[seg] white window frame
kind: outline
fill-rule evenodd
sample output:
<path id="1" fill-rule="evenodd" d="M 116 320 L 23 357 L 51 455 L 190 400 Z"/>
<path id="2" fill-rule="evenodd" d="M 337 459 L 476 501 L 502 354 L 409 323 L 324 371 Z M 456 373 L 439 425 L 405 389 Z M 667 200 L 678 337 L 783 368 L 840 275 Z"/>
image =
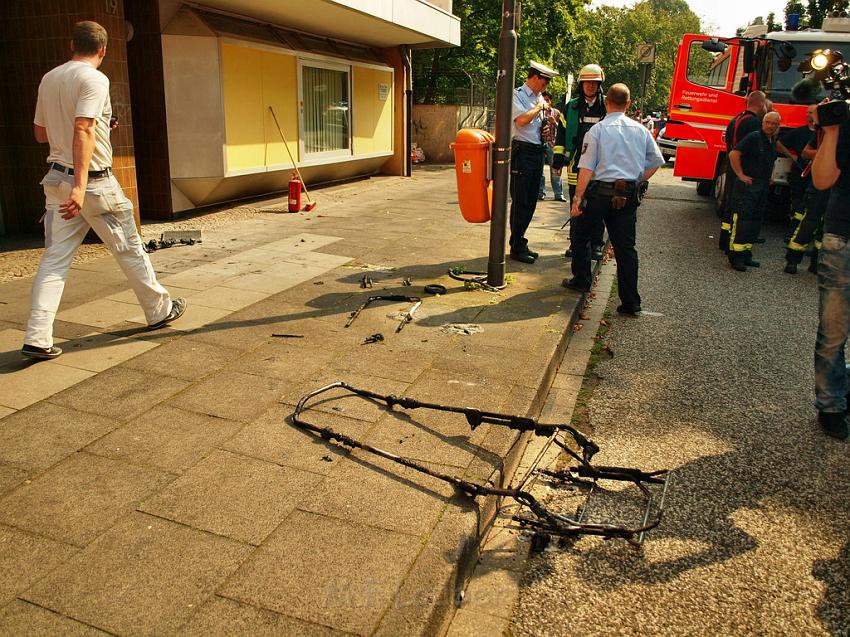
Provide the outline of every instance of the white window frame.
<path id="1" fill-rule="evenodd" d="M 298 97 L 299 125 L 299 157 L 303 159 L 299 164 L 334 158 L 353 158 L 353 90 L 352 79 L 353 73 L 351 64 L 341 64 L 310 58 L 299 57 L 297 71 Z M 306 136 L 304 112 L 303 73 L 304 67 L 319 68 L 343 72 L 347 74 L 348 103 L 348 148 L 344 149 L 321 152 L 306 152 Z"/>

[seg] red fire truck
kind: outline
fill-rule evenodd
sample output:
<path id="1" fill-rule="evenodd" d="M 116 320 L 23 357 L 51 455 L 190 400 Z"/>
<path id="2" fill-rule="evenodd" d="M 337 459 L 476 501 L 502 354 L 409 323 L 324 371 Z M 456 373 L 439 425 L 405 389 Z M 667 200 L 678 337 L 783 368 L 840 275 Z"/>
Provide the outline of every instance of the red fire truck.
<path id="1" fill-rule="evenodd" d="M 669 119 L 664 136 L 678 141 L 674 173 L 687 181 L 697 181 L 697 193 L 706 196 L 715 196 L 718 208 L 723 200 L 726 126 L 732 117 L 745 109 L 746 95 L 753 90 L 763 90 L 781 116 L 783 128 L 800 126 L 806 123 L 806 106 L 827 97 L 827 93 L 819 86 L 803 95 L 792 90 L 803 77 L 797 66 L 814 50 L 827 48 L 841 51 L 846 61 L 850 61 L 850 18 L 826 18 L 822 30 L 783 31 L 767 33 L 762 25 L 750 26 L 741 37 L 721 38 L 697 34 L 686 34 L 679 45 L 669 104 Z M 773 183 L 777 191 L 784 189 L 791 164 L 789 159 L 780 157 L 774 169 Z"/>

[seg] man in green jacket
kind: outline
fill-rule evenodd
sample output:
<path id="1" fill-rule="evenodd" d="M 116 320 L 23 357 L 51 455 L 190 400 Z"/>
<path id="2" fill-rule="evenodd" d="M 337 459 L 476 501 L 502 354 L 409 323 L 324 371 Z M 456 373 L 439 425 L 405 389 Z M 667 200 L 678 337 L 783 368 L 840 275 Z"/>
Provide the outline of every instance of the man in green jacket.
<path id="1" fill-rule="evenodd" d="M 567 181 L 571 204 L 575 195 L 579 161 L 583 152 L 584 138 L 589 129 L 606 116 L 605 97 L 601 91 L 604 73 L 601 67 L 595 64 L 588 64 L 581 69 L 578 79 L 578 96 L 563 105 L 560 110 L 561 116 L 555 144 L 552 168 L 555 174 L 560 174 L 565 164 L 567 169 Z M 600 228 L 600 233 L 592 238 L 591 253 L 593 259 L 602 260 L 604 247 L 603 228 Z M 570 257 L 572 253 L 569 247 L 564 255 Z M 573 233 L 571 225 L 570 238 L 572 242 Z"/>

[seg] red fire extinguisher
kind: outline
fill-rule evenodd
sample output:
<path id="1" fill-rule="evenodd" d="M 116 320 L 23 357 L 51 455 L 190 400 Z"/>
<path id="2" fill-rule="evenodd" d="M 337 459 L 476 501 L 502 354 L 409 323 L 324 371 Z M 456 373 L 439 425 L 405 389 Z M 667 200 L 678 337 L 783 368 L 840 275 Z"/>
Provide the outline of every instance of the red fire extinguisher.
<path id="1" fill-rule="evenodd" d="M 299 212 L 301 209 L 301 205 L 302 183 L 296 174 L 292 176 L 288 184 L 288 208 L 289 212 Z"/>

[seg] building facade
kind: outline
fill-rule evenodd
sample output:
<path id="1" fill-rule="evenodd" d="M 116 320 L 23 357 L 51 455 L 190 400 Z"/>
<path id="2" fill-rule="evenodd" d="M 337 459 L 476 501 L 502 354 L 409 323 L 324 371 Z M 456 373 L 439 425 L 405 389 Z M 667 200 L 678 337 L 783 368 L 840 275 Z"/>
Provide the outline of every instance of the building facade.
<path id="1" fill-rule="evenodd" d="M 0 116 L 0 233 L 37 232 L 43 204 L 37 184 L 45 170 L 46 150 L 32 138 L 32 119 L 38 83 L 42 74 L 68 58 L 71 28 L 77 20 L 92 19 L 104 24 L 111 37 L 102 69 L 111 79 L 113 109 L 119 118 L 119 128 L 113 134 L 115 173 L 143 218 L 167 220 L 189 210 L 285 190 L 295 161 L 308 185 L 372 174 L 410 174 L 410 48 L 459 45 L 460 22 L 451 12 L 451 0 L 204 0 L 200 3 L 175 0 L 53 0 L 46 2 L 11 0 L 0 9 L 5 19 L 0 22 Z"/>

